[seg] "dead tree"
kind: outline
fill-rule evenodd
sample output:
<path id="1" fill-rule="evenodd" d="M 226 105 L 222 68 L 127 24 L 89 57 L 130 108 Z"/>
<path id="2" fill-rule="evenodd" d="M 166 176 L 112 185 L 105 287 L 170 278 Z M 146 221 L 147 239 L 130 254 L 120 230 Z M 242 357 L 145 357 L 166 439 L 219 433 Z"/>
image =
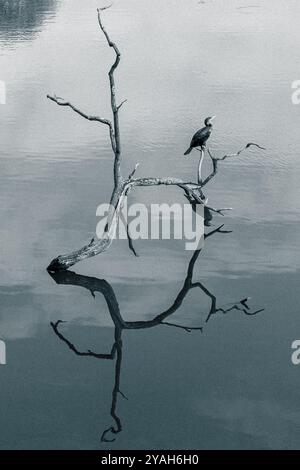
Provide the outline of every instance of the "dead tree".
<path id="1" fill-rule="evenodd" d="M 121 58 L 121 54 L 117 45 L 110 37 L 102 21 L 102 12 L 110 7 L 98 8 L 98 18 L 99 26 L 107 42 L 108 46 L 112 48 L 115 55 L 115 59 L 109 71 L 109 80 L 111 100 L 112 120 L 98 116 L 89 115 L 78 108 L 68 101 L 55 95 L 46 97 L 60 106 L 69 108 L 82 117 L 90 121 L 95 121 L 103 125 L 107 126 L 114 158 L 114 166 L 113 170 L 114 184 L 110 202 L 111 206 L 108 216 L 106 229 L 101 239 L 93 237 L 90 243 L 85 245 L 81 248 L 70 253 L 59 256 L 52 260 L 50 264 L 47 268 L 49 272 L 54 272 L 66 270 L 80 261 L 97 255 L 107 250 L 112 242 L 122 206 L 125 198 L 133 188 L 138 186 L 142 187 L 163 185 L 168 186 L 176 186 L 180 188 L 184 191 L 185 195 L 192 204 L 206 204 L 206 199 L 202 191 L 203 187 L 216 175 L 219 161 L 224 160 L 229 157 L 237 156 L 244 150 L 252 146 L 263 148 L 258 145 L 253 143 L 248 143 L 245 147 L 235 154 L 227 155 L 220 158 L 216 158 L 209 152 L 213 167 L 212 171 L 203 181 L 201 172 L 204 153 L 200 151 L 201 154 L 198 167 L 197 181 L 186 182 L 179 178 L 171 177 L 157 177 L 135 178 L 135 173 L 138 167 L 138 162 L 129 177 L 124 178 L 121 169 L 122 154 L 120 133 L 119 116 L 120 109 L 127 100 L 123 100 L 119 105 L 116 96 L 115 73 L 120 63 Z M 209 210 L 217 212 L 222 215 L 224 210 L 229 209 L 215 209 L 210 207 Z"/>

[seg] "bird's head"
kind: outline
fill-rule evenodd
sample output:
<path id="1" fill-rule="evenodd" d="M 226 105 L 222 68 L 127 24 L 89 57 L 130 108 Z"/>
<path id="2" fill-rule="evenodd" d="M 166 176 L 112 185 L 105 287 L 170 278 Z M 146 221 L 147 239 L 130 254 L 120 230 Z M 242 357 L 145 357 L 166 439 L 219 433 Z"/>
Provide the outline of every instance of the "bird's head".
<path id="1" fill-rule="evenodd" d="M 212 122 L 215 118 L 217 116 L 213 116 L 211 117 L 207 117 L 204 122 L 205 126 L 208 127 L 212 127 Z"/>

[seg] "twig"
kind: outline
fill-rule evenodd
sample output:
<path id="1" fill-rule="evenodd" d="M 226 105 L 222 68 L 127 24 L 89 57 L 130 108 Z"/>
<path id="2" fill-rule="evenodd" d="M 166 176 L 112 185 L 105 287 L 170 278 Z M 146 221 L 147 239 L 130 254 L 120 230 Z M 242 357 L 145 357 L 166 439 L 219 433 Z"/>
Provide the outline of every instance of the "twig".
<path id="1" fill-rule="evenodd" d="M 122 101 L 117 107 L 118 111 L 123 105 L 123 104 L 127 102 L 129 100 L 126 99 Z"/>
<path id="2" fill-rule="evenodd" d="M 134 170 L 131 172 L 128 178 L 129 181 L 131 181 L 137 170 L 140 164 L 138 163 L 136 163 Z"/>
<path id="3" fill-rule="evenodd" d="M 71 108 L 73 111 L 86 119 L 90 121 L 97 121 L 101 123 L 105 124 L 109 126 L 113 126 L 110 120 L 102 118 L 98 116 L 95 116 L 89 115 L 85 113 L 78 108 L 73 105 L 69 102 L 60 97 L 55 96 L 57 95 L 52 96 L 48 94 L 47 97 L 49 99 L 56 103 L 57 105 Z"/>

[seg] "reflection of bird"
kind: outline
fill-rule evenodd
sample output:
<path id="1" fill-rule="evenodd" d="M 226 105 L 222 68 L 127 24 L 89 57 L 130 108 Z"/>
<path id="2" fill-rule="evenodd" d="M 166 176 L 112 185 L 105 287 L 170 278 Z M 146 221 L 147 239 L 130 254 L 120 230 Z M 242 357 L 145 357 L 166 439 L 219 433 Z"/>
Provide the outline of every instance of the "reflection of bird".
<path id="1" fill-rule="evenodd" d="M 216 117 L 214 116 L 206 118 L 204 122 L 205 125 L 206 126 L 196 132 L 193 137 L 191 141 L 190 146 L 184 154 L 184 155 L 188 155 L 192 150 L 193 148 L 200 147 L 201 149 L 205 146 L 206 142 L 210 136 L 212 131 L 212 123 L 211 121 Z"/>

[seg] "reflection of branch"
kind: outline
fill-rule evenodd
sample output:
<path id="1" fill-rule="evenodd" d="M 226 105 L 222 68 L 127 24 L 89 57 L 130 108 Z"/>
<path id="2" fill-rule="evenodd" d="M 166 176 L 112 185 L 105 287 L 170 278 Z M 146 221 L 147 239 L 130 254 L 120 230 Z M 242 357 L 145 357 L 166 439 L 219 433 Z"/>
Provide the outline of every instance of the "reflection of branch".
<path id="1" fill-rule="evenodd" d="M 133 253 L 136 257 L 140 257 L 139 256 L 134 247 L 132 238 L 131 238 L 128 225 L 127 226 L 127 236 L 128 240 L 129 248 Z"/>
<path id="2" fill-rule="evenodd" d="M 231 208 L 224 208 L 216 209 L 209 206 L 206 206 L 206 208 L 210 211 L 217 213 L 223 216 L 224 216 L 223 212 L 225 211 L 229 211 L 233 209 Z"/>
<path id="3" fill-rule="evenodd" d="M 199 287 L 206 295 L 210 297 L 211 301 L 211 306 L 210 311 L 206 319 L 206 324 L 215 313 L 216 314 L 220 312 L 224 314 L 228 313 L 234 310 L 240 311 L 249 316 L 253 316 L 258 314 L 264 311 L 264 309 L 260 309 L 255 311 L 250 311 L 250 307 L 247 304 L 248 298 L 239 301 L 233 304 L 229 307 L 225 309 L 221 307 L 217 308 L 216 303 L 217 305 L 217 298 L 201 283 L 199 282 L 195 284 L 195 287 Z"/>
<path id="4" fill-rule="evenodd" d="M 85 351 L 87 352 L 82 352 L 77 349 L 66 337 L 61 334 L 58 328 L 59 324 L 63 323 L 65 323 L 60 320 L 55 323 L 51 322 L 50 323 L 56 335 L 65 343 L 66 343 L 70 350 L 72 350 L 75 354 L 79 356 L 92 357 L 99 359 L 107 359 L 112 360 L 115 356 L 116 348 L 115 343 L 113 346 L 110 354 L 99 354 L 95 353 L 90 350 Z"/>
<path id="5" fill-rule="evenodd" d="M 229 234 L 233 232 L 228 230 L 223 230 L 224 224 L 222 224 L 222 225 L 218 227 L 210 232 L 206 234 L 205 235 L 205 239 L 208 238 L 216 233 L 227 234 Z"/>
<path id="6" fill-rule="evenodd" d="M 115 378 L 114 387 L 112 393 L 112 401 L 110 413 L 112 417 L 116 424 L 117 427 L 111 426 L 103 432 L 101 438 L 101 442 L 111 442 L 115 441 L 115 438 L 111 439 L 110 440 L 107 436 L 110 431 L 114 436 L 122 431 L 122 424 L 120 419 L 116 412 L 118 399 L 118 393 L 125 398 L 124 394 L 120 390 L 120 380 L 122 360 L 122 340 L 121 338 L 122 330 L 118 330 L 116 327 L 115 332 L 115 344 L 117 352 L 117 356 L 115 368 Z"/>
<path id="7" fill-rule="evenodd" d="M 131 237 L 129 229 L 129 225 L 128 225 L 127 221 L 124 220 L 124 216 L 123 216 L 122 212 L 120 212 L 120 216 L 119 220 L 125 225 L 126 225 L 126 232 L 128 241 L 129 249 L 133 252 L 134 256 L 139 257 L 139 256 L 134 247 L 132 238 Z"/>
<path id="8" fill-rule="evenodd" d="M 93 357 L 97 359 L 105 359 L 112 360 L 116 357 L 115 372 L 115 379 L 112 394 L 111 414 L 116 426 L 111 426 L 104 431 L 101 437 L 101 442 L 113 442 L 116 438 L 109 438 L 109 433 L 116 435 L 122 431 L 122 423 L 116 412 L 119 394 L 123 395 L 120 390 L 120 378 L 122 362 L 122 333 L 124 329 L 131 330 L 146 329 L 161 325 L 173 327 L 181 329 L 189 333 L 193 331 L 198 331 L 202 332 L 203 328 L 198 326 L 194 327 L 180 325 L 165 320 L 179 309 L 188 293 L 191 289 L 200 288 L 204 294 L 210 298 L 211 302 L 211 306 L 210 311 L 206 319 L 206 324 L 213 315 L 219 312 L 227 313 L 233 310 L 241 311 L 247 315 L 255 315 L 263 311 L 263 309 L 251 312 L 248 303 L 248 298 L 245 298 L 238 302 L 234 303 L 226 309 L 222 307 L 217 308 L 217 298 L 200 282 L 193 282 L 193 276 L 195 264 L 202 250 L 197 250 L 193 254 L 188 266 L 186 277 L 183 286 L 172 305 L 165 311 L 155 316 L 152 320 L 144 321 L 127 322 L 122 318 L 116 296 L 112 287 L 107 281 L 95 278 L 79 275 L 70 271 L 58 272 L 50 275 L 57 284 L 80 286 L 88 290 L 95 298 L 95 292 L 100 292 L 104 297 L 115 327 L 114 343 L 110 354 L 103 354 L 95 353 L 90 350 L 83 352 L 79 351 L 60 331 L 58 327 L 62 322 L 51 323 L 54 332 L 68 347 L 73 352 L 77 355 L 83 357 Z M 206 239 L 217 233 L 224 234 L 231 232 L 223 229 L 223 224 L 217 228 L 204 235 Z"/>
<path id="9" fill-rule="evenodd" d="M 162 321 L 161 324 L 164 325 L 173 327 L 177 328 L 182 329 L 189 333 L 193 331 L 203 331 L 203 327 L 187 327 L 172 323 L 168 322 L 166 322 Z"/>

